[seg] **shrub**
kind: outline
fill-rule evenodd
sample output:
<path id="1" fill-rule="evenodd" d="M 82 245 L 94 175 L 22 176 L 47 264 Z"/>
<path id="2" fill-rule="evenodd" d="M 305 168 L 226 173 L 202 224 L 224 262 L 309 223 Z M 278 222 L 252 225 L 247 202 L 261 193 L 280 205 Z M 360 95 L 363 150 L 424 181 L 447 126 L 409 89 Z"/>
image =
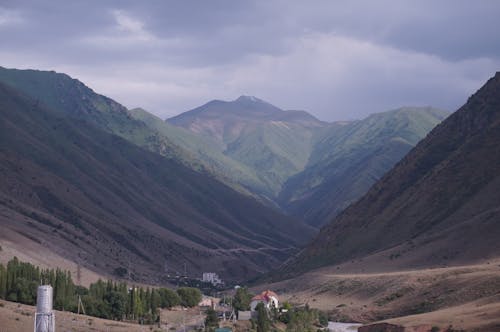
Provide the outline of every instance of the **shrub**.
<path id="1" fill-rule="evenodd" d="M 202 297 L 200 290 L 196 288 L 186 287 L 182 287 L 177 290 L 177 294 L 179 295 L 180 299 L 180 303 L 182 306 L 189 307 L 193 307 L 197 305 L 201 301 Z"/>

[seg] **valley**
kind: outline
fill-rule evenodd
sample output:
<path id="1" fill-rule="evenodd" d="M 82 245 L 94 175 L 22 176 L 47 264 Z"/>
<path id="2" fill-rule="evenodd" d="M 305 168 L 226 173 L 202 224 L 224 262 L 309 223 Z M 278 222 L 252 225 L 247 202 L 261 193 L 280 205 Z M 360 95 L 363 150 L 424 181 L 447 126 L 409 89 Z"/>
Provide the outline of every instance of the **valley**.
<path id="1" fill-rule="evenodd" d="M 500 38 L 500 1 L 279 1 L 130 1 L 0 0 L 0 275 L 0 332 L 167 332 L 500 332 Z"/>
<path id="2" fill-rule="evenodd" d="M 23 245 L 27 247 L 34 242 L 45 246 L 48 251 L 76 262 L 87 268 L 109 275 L 118 268 L 130 269 L 135 281 L 160 282 L 167 263 L 172 273 L 180 274 L 188 263 L 191 274 L 197 275 L 210 268 L 236 279 L 261 273 L 294 251 L 315 232 L 312 228 L 259 203 L 251 197 L 237 192 L 213 178 L 196 171 L 177 161 L 143 149 L 84 120 L 40 105 L 34 100 L 6 86 L 0 88 L 2 113 L 0 149 L 2 178 L 0 196 L 2 225 L 11 231 L 2 233 L 1 237 L 11 242 L 15 240 L 12 236 L 22 235 Z M 238 251 L 218 250 L 244 248 Z M 94 107 L 89 110 L 101 115 Z M 131 266 L 129 262 L 142 262 Z M 230 265 L 232 269 L 223 268 Z"/>
<path id="3" fill-rule="evenodd" d="M 500 74 L 492 78 L 453 115 L 431 108 L 402 108 L 350 122 L 324 123 L 304 112 L 285 111 L 254 97 L 243 96 L 232 102 L 214 101 L 165 122 L 141 109 L 130 110 L 60 73 L 2 70 L 0 89 L 1 124 L 0 139 L 0 220 L 4 229 L 0 236 L 0 262 L 7 263 L 14 255 L 43 268 L 63 268 L 78 279 L 78 285 L 93 285 L 101 278 L 158 286 L 197 283 L 202 272 L 215 271 L 230 285 L 252 282 L 252 292 L 273 289 L 291 306 L 290 316 L 284 314 L 267 323 L 282 331 L 301 323 L 287 317 L 300 317 L 316 327 L 321 320 L 366 324 L 359 329 L 376 329 L 389 323 L 406 331 L 460 330 L 488 331 L 500 328 L 499 313 L 500 276 L 498 213 L 499 136 Z M 82 322 L 82 328 L 133 329 L 137 326 L 62 313 L 61 329 Z M 26 324 L 29 311 L 6 301 L 1 309 L 4 323 L 14 327 Z M 163 313 L 177 321 L 174 330 L 192 320 L 192 330 L 206 318 L 197 308 L 180 315 L 172 307 Z M 228 325 L 237 330 L 248 331 L 249 321 Z M 85 102 L 67 105 L 68 97 Z M 235 293 L 228 288 L 225 294 L 231 297 Z"/>

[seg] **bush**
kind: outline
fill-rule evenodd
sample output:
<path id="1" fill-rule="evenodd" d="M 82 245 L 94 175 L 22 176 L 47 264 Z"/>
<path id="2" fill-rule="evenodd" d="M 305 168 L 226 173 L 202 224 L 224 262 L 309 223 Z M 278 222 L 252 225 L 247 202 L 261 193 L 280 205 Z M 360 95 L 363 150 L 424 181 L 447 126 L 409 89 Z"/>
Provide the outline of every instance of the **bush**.
<path id="1" fill-rule="evenodd" d="M 189 307 L 193 307 L 197 305 L 201 301 L 202 297 L 202 295 L 199 289 L 195 288 L 187 287 L 182 287 L 177 290 L 177 294 L 179 295 L 180 299 L 180 303 L 182 306 Z"/>
<path id="2" fill-rule="evenodd" d="M 318 314 L 318 320 L 321 326 L 326 327 L 328 326 L 328 315 L 325 313 L 321 311 L 319 311 Z"/>
<path id="3" fill-rule="evenodd" d="M 250 310 L 250 303 L 253 296 L 248 290 L 246 287 L 242 287 L 244 288 L 238 288 L 234 297 L 233 302 L 233 306 L 235 310 L 240 311 L 245 311 Z"/>
<path id="4" fill-rule="evenodd" d="M 219 322 L 216 311 L 210 308 L 206 311 L 207 317 L 206 315 L 205 323 L 206 329 L 216 328 L 219 327 Z"/>
<path id="5" fill-rule="evenodd" d="M 163 308 L 170 308 L 179 305 L 181 302 L 180 298 L 178 294 L 172 290 L 165 288 L 161 288 L 159 289 L 160 301 L 160 307 Z"/>

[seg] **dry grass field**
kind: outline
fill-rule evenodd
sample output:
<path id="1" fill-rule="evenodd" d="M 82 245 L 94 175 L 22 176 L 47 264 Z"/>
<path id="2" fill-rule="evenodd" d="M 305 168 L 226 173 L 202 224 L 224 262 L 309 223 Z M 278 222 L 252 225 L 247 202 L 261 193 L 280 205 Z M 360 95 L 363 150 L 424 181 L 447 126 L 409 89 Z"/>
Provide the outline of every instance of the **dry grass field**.
<path id="1" fill-rule="evenodd" d="M 69 331 L 76 332 L 96 331 L 101 332 L 129 332 L 164 331 L 182 331 L 185 324 L 187 331 L 191 331 L 205 318 L 198 309 L 194 309 L 184 310 L 178 309 L 176 310 L 163 310 L 161 316 L 162 325 L 159 328 L 158 325 L 141 325 L 134 323 L 130 323 L 108 320 L 67 312 L 55 311 L 56 321 L 56 331 L 63 332 Z M 35 307 L 6 301 L 0 300 L 0 332 L 29 332 L 33 330 Z"/>
<path id="2" fill-rule="evenodd" d="M 266 287 L 279 293 L 281 298 L 295 304 L 305 304 L 329 312 L 331 320 L 349 322 L 371 323 L 384 320 L 389 322 L 406 326 L 427 325 L 443 328 L 450 327 L 473 331 L 500 331 L 500 260 L 496 259 L 479 264 L 416 270 L 375 272 L 375 268 L 364 267 L 372 272 L 353 272 L 356 267 L 344 265 L 320 269 L 288 280 L 255 288 L 255 292 Z"/>

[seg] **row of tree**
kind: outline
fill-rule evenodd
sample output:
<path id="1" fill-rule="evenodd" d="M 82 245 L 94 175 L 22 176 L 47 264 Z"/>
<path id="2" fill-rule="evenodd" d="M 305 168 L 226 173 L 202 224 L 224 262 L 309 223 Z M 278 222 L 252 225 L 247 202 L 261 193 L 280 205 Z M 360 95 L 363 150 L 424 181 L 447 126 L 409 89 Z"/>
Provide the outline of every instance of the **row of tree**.
<path id="1" fill-rule="evenodd" d="M 196 306 L 202 298 L 201 292 L 195 288 L 186 287 L 180 288 L 175 291 L 167 288 L 148 288 L 129 286 L 124 282 L 103 281 L 99 280 L 88 288 L 77 286 L 73 283 L 70 272 L 57 269 L 41 269 L 29 263 L 20 262 L 17 258 L 13 258 L 5 267 L 0 264 L 0 298 L 15 302 L 32 305 L 36 304 L 37 287 L 41 284 L 51 284 L 54 291 L 54 308 L 58 310 L 64 310 L 76 312 L 80 309 L 85 311 L 87 315 L 110 319 L 121 320 L 125 319 L 151 323 L 159 320 L 158 308 L 169 308 L 179 305 L 190 307 Z M 83 306 L 79 307 L 79 301 Z"/>

